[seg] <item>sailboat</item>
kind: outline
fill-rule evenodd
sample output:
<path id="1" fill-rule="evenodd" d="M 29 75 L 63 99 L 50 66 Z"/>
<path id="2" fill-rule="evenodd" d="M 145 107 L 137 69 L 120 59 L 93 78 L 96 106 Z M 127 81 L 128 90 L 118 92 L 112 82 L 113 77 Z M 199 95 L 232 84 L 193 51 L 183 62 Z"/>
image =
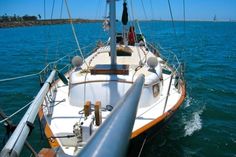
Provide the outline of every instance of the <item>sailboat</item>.
<path id="1" fill-rule="evenodd" d="M 215 23 L 217 20 L 216 15 L 214 15 L 213 20 Z"/>
<path id="2" fill-rule="evenodd" d="M 165 58 L 161 55 L 160 51 L 147 42 L 142 34 L 135 34 L 131 26 L 130 31 L 122 34 L 116 33 L 115 14 L 115 2 L 110 1 L 110 21 L 109 19 L 110 39 L 106 45 L 101 45 L 89 56 L 84 60 L 77 56 L 73 58 L 72 63 L 76 67 L 65 76 L 69 78 L 67 86 L 60 79 L 55 83 L 51 89 L 53 101 L 49 99 L 45 100 L 39 112 L 41 120 L 45 127 L 45 133 L 49 140 L 51 147 L 55 149 L 59 148 L 58 152 L 70 155 L 74 155 L 77 150 L 82 148 L 87 143 L 91 136 L 109 116 L 110 112 L 115 108 L 117 103 L 125 94 L 140 74 L 144 75 L 145 80 L 139 102 L 135 121 L 130 139 L 134 141 L 138 138 L 142 137 L 156 131 L 170 119 L 183 102 L 185 97 L 185 85 L 181 69 L 181 65 L 178 61 L 178 66 L 174 67 L 170 65 Z M 127 12 L 123 12 L 122 23 L 127 25 Z M 68 138 L 51 138 L 54 137 L 63 137 L 68 135 Z M 127 10 L 125 2 L 124 4 L 124 10 Z M 133 35 L 133 40 L 129 39 Z"/>
<path id="3" fill-rule="evenodd" d="M 135 82 L 141 78 L 143 79 L 140 95 L 138 98 L 137 109 L 130 139 L 130 143 L 135 145 L 136 141 L 143 141 L 155 135 L 171 118 L 184 101 L 186 95 L 183 68 L 176 55 L 170 52 L 171 58 L 175 59 L 175 64 L 171 64 L 168 57 L 163 56 L 162 52 L 166 51 L 160 47 L 156 47 L 148 42 L 142 33 L 135 33 L 134 27 L 130 26 L 129 32 L 124 29 L 122 33 L 116 32 L 116 0 L 109 0 L 109 19 L 105 21 L 104 27 L 109 30 L 110 37 L 106 43 L 98 44 L 91 55 L 86 58 L 83 55 L 79 56 L 74 56 L 72 60 L 73 68 L 63 75 L 59 72 L 59 77 L 56 81 L 52 81 L 57 70 L 53 69 L 49 77 L 44 83 L 45 87 L 39 97 L 45 95 L 41 101 L 35 102 L 40 105 L 39 110 L 37 111 L 46 136 L 51 147 L 51 151 L 58 156 L 76 156 L 87 144 L 100 127 L 110 118 L 110 114 L 118 107 L 119 101 L 125 97 L 129 96 L 127 93 Z M 128 21 L 127 3 L 124 2 L 123 9 L 122 22 L 125 29 L 127 27 Z M 31 126 L 29 119 L 26 126 Z M 129 104 L 123 108 L 129 108 Z M 16 132 L 20 130 L 16 128 Z M 128 99 L 135 99 L 131 97 Z M 30 113 L 32 113 L 33 107 Z"/>

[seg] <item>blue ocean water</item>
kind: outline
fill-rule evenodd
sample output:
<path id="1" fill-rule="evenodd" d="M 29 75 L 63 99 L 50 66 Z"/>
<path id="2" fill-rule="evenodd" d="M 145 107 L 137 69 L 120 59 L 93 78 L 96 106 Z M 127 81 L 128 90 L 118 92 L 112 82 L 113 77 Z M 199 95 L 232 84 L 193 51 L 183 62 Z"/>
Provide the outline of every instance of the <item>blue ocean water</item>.
<path id="1" fill-rule="evenodd" d="M 236 23 L 226 22 L 186 22 L 186 28 L 184 31 L 184 22 L 175 22 L 176 32 L 175 36 L 171 22 L 141 22 L 140 25 L 147 40 L 151 42 L 158 43 L 163 47 L 174 51 L 181 59 L 185 64 L 185 76 L 187 87 L 187 97 L 185 102 L 167 127 L 160 131 L 152 140 L 147 142 L 142 152 L 141 156 L 146 157 L 166 156 L 171 157 L 175 156 L 180 157 L 201 156 L 205 157 L 212 156 L 236 156 L 236 76 Z M 76 44 L 71 31 L 70 25 L 55 25 L 51 26 L 40 26 L 0 29 L 0 79 L 12 77 L 39 72 L 49 61 L 55 60 L 76 48 Z M 40 88 L 38 77 L 30 77 L 32 78 L 7 82 L 0 82 L 0 108 L 9 115 L 26 104 L 34 98 Z M 101 23 L 93 23 L 91 24 L 76 24 L 76 30 L 82 48 L 98 40 L 107 40 L 107 34 L 103 31 Z M 46 147 L 47 143 L 45 139 L 41 138 L 39 126 L 36 119 L 35 129 L 29 137 L 29 142 L 35 147 L 38 152 L 42 146 Z M 5 136 L 5 130 L 3 124 L 0 124 L 0 146 Z M 11 119 L 17 124 L 24 113 L 22 112 Z M 21 156 L 29 156 L 29 151 L 24 149 Z"/>

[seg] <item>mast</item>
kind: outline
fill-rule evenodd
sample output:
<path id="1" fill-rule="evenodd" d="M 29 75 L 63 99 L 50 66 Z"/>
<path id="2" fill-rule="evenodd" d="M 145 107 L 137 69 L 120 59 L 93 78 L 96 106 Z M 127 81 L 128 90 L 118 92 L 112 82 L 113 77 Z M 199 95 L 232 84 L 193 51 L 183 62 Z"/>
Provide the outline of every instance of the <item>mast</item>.
<path id="1" fill-rule="evenodd" d="M 110 4 L 110 9 L 109 13 L 110 19 L 110 33 L 111 41 L 110 45 L 111 53 L 111 65 L 116 65 L 116 56 L 117 58 L 116 49 L 116 4 L 115 0 L 109 0 Z"/>

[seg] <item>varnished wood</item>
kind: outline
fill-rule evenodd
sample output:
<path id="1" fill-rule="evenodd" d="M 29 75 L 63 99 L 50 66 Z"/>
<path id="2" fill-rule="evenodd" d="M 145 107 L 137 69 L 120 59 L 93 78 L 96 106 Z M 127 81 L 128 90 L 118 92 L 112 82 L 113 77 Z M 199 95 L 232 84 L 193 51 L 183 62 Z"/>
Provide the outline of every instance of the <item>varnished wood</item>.
<path id="1" fill-rule="evenodd" d="M 40 157 L 56 157 L 56 153 L 51 149 L 47 148 L 43 148 L 43 150 L 42 148 L 38 155 Z"/>
<path id="2" fill-rule="evenodd" d="M 91 101 L 86 101 L 85 105 L 84 106 L 84 111 L 85 117 L 88 117 L 90 115 L 91 111 Z"/>
<path id="3" fill-rule="evenodd" d="M 97 65 L 92 69 L 90 71 L 92 75 L 99 74 L 113 74 L 124 75 L 128 75 L 129 73 L 129 66 L 127 65 Z"/>
<path id="4" fill-rule="evenodd" d="M 101 101 L 96 101 L 95 106 L 95 122 L 98 127 L 102 122 L 102 115 L 100 110 L 101 106 Z"/>

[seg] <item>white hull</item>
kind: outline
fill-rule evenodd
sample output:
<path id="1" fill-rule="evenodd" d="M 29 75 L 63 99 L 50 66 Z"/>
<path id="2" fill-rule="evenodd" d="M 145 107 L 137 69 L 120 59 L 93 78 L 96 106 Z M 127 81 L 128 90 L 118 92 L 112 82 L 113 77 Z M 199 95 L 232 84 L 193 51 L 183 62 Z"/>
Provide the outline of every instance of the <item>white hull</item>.
<path id="1" fill-rule="evenodd" d="M 115 75 L 101 74 L 91 74 L 84 63 L 82 66 L 82 70 L 74 70 L 67 74 L 69 78 L 69 86 L 64 85 L 62 81 L 58 80 L 54 85 L 49 93 L 48 92 L 51 102 L 46 99 L 39 114 L 45 125 L 45 132 L 47 137 L 49 138 L 53 136 L 58 137 L 70 135 L 74 135 L 73 126 L 77 123 L 83 122 L 84 127 L 83 134 L 79 140 L 77 137 L 63 138 L 56 138 L 49 142 L 54 149 L 58 151 L 58 156 L 75 155 L 76 151 L 82 148 L 84 144 L 88 141 L 91 134 L 95 132 L 98 127 L 95 124 L 92 111 L 91 115 L 85 120 L 84 112 L 83 112 L 86 101 L 90 101 L 94 105 L 97 100 L 101 102 L 102 121 L 103 123 L 111 112 L 105 109 L 108 104 L 114 107 L 119 100 L 127 91 L 135 80 L 140 74 L 144 74 L 145 78 L 145 82 L 143 88 L 138 107 L 135 123 L 133 127 L 132 138 L 136 137 L 147 131 L 151 128 L 156 125 L 171 113 L 170 110 L 175 111 L 183 101 L 185 96 L 185 90 L 184 83 L 180 80 L 175 79 L 176 74 L 171 67 L 169 67 L 163 59 L 157 56 L 158 65 L 155 69 L 156 73 L 150 72 L 150 68 L 147 64 L 147 59 L 151 57 L 156 57 L 153 53 L 141 46 L 129 46 L 130 50 L 132 50 L 132 56 L 117 56 L 117 63 L 118 65 L 122 64 L 129 65 L 128 74 Z M 104 64 L 110 64 L 109 51 L 109 47 L 105 46 L 98 49 L 85 60 L 87 61 L 91 70 L 95 65 Z M 171 74 L 162 74 L 162 69 L 164 69 L 172 72 L 173 78 L 169 89 Z M 168 88 L 169 90 L 168 102 L 165 104 L 167 98 Z M 175 85 L 176 81 L 180 81 L 177 87 Z M 140 59 L 142 62 L 142 66 L 140 66 Z M 117 45 L 117 47 L 122 47 L 124 46 Z"/>

